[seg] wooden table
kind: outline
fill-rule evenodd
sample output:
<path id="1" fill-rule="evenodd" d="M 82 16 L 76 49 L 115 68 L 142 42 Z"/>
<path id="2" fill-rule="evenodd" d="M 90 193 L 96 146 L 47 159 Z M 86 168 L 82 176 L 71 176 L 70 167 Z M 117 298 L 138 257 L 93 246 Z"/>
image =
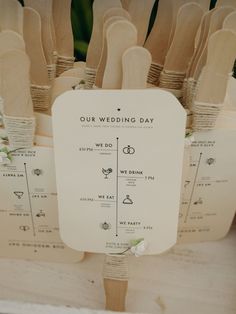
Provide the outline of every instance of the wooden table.
<path id="1" fill-rule="evenodd" d="M 127 299 L 127 310 L 133 313 L 178 314 L 236 314 L 236 228 L 234 227 L 226 238 L 216 242 L 185 245 L 177 245 L 167 253 L 160 256 L 151 256 L 136 258 L 130 257 L 130 274 L 129 289 Z M 0 299 L 6 299 L 37 303 L 60 305 L 67 305 L 75 307 L 85 307 L 93 309 L 104 309 L 104 297 L 103 284 L 101 276 L 104 256 L 97 254 L 88 254 L 83 262 L 76 264 L 58 264 L 18 260 L 0 259 Z"/>

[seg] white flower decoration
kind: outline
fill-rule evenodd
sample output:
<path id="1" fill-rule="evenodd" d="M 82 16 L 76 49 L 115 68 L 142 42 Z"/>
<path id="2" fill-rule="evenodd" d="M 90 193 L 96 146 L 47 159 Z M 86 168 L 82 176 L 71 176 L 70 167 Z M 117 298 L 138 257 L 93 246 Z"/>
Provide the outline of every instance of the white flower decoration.
<path id="1" fill-rule="evenodd" d="M 131 247 L 130 249 L 131 253 L 133 253 L 136 257 L 140 257 L 140 256 L 144 255 L 144 254 L 147 249 L 148 245 L 147 241 L 143 240 L 141 241 L 137 244 L 136 245 Z"/>
<path id="2" fill-rule="evenodd" d="M 0 152 L 0 165 L 7 165 L 11 163 L 11 159 L 10 161 L 8 154 L 4 152 Z"/>

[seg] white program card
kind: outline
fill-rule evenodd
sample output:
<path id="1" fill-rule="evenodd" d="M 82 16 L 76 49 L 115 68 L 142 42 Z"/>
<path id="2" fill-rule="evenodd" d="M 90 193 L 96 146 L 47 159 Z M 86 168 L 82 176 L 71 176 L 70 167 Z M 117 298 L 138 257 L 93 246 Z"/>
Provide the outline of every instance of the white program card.
<path id="1" fill-rule="evenodd" d="M 59 234 L 57 196 L 55 176 L 54 157 L 52 148 L 40 147 L 36 146 L 31 149 L 25 149 L 19 150 L 12 154 L 12 163 L 6 166 L 0 166 L 0 256 L 10 258 L 20 258 L 59 262 L 75 262 L 81 260 L 83 253 L 78 252 L 69 248 L 62 242 Z"/>
<path id="2" fill-rule="evenodd" d="M 178 240 L 180 242 L 196 242 L 217 240 L 225 236 L 228 232 L 234 218 L 236 207 L 236 151 L 235 147 L 236 139 L 236 130 L 217 130 L 208 132 L 198 132 L 194 133 L 194 140 L 190 148 L 189 155 L 189 163 L 184 183 L 181 211 L 180 210 Z"/>
<path id="3" fill-rule="evenodd" d="M 158 254 L 168 249 L 176 243 L 180 196 L 181 180 L 184 145 L 186 113 L 175 97 L 169 93 L 158 90 L 129 90 L 121 91 L 107 90 L 87 91 L 66 92 L 56 100 L 53 107 L 53 126 L 59 209 L 59 218 L 60 230 L 62 238 L 67 245 L 75 249 L 104 253 L 119 253 L 128 248 L 131 240 L 143 238 L 149 243 L 147 254 Z"/>

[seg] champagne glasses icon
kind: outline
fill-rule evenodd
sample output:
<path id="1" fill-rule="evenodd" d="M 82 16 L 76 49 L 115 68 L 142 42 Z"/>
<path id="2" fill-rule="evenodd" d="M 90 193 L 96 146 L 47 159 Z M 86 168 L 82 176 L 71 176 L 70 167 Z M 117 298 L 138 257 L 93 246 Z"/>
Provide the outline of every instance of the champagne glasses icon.
<path id="1" fill-rule="evenodd" d="M 15 191 L 14 194 L 18 197 L 16 198 L 21 199 L 24 194 L 24 192 L 20 191 Z"/>
<path id="2" fill-rule="evenodd" d="M 106 176 L 103 178 L 108 179 L 108 176 L 111 172 L 112 174 L 112 169 L 110 168 L 106 169 L 102 168 L 102 173 Z"/>

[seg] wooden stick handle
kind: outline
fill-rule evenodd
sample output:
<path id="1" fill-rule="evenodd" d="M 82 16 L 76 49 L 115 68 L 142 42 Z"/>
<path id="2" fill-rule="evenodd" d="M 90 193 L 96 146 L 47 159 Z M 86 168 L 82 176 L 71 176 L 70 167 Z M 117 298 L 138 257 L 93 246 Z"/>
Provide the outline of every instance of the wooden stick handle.
<path id="1" fill-rule="evenodd" d="M 123 255 L 106 255 L 104 266 L 104 270 L 103 274 L 104 280 L 104 287 L 106 298 L 106 310 L 117 311 L 125 311 L 125 307 L 126 297 L 128 286 L 128 265 L 127 256 Z"/>
<path id="2" fill-rule="evenodd" d="M 126 297 L 128 285 L 128 280 L 125 281 L 108 279 L 104 279 L 104 286 L 106 298 L 106 305 L 105 310 L 124 312 L 125 311 L 125 307 Z"/>

